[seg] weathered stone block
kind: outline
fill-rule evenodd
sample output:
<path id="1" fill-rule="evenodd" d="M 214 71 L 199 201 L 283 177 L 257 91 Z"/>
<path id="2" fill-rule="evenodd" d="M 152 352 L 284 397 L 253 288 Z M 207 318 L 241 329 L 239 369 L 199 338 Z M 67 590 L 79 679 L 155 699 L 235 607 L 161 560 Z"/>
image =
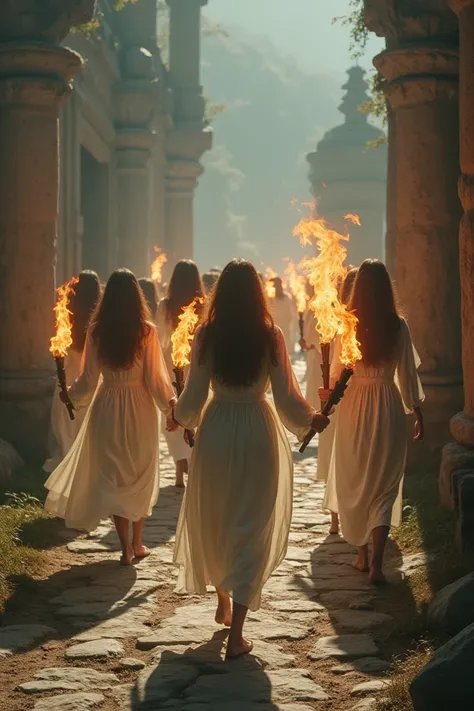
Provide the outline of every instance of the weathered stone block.
<path id="1" fill-rule="evenodd" d="M 466 628 L 446 644 L 436 651 L 432 658 L 412 682 L 410 692 L 413 701 L 414 711 L 434 711 L 434 709 L 465 709 L 474 708 L 474 676 L 472 672 L 474 668 L 474 624 Z"/>
<path id="2" fill-rule="evenodd" d="M 442 454 L 442 458 L 439 477 L 439 491 L 441 503 L 446 507 L 451 509 L 455 509 L 455 498 L 453 495 L 453 478 L 456 471 L 467 470 L 474 471 L 474 449 L 471 449 L 457 443 L 450 443 L 444 447 Z"/>
<path id="3" fill-rule="evenodd" d="M 454 633 L 458 633 L 466 627 L 474 622 L 474 573 L 467 575 L 437 592 L 429 606 L 428 611 L 428 618 L 430 623 L 440 627 L 449 632 Z"/>

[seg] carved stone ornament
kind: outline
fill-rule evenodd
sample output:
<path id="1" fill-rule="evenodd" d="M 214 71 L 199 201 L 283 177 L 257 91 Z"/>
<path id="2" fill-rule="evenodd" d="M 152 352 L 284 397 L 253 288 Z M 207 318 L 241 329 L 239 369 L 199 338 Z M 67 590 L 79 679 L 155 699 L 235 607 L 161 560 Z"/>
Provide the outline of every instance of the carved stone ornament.
<path id="1" fill-rule="evenodd" d="M 57 44 L 63 40 L 69 32 L 71 28 L 88 22 L 93 18 L 97 4 L 97 0 L 0 0 L 0 42 L 5 42 L 19 40 L 36 41 L 40 40 L 45 42 Z"/>

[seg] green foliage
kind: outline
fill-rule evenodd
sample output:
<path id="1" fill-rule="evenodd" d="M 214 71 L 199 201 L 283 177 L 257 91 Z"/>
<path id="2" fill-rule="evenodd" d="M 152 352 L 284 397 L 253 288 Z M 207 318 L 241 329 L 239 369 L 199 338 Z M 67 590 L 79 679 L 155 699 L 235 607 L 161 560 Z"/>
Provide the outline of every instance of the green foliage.
<path id="1" fill-rule="evenodd" d="M 348 15 L 333 18 L 333 23 L 339 22 L 343 26 L 349 28 L 351 40 L 350 45 L 351 56 L 355 59 L 361 58 L 364 55 L 369 36 L 369 32 L 364 21 L 364 0 L 350 0 L 350 10 Z"/>
<path id="2" fill-rule="evenodd" d="M 98 10 L 92 20 L 79 26 L 70 28 L 72 34 L 80 32 L 90 39 L 90 38 L 94 37 L 99 28 L 100 28 L 103 17 L 103 13 L 99 10 Z M 123 11 L 127 4 L 135 4 L 139 0 L 113 0 L 112 5 L 112 9 L 117 12 Z"/>
<path id="3" fill-rule="evenodd" d="M 10 493 L 6 495 L 8 504 L 0 506 L 0 612 L 4 610 L 5 605 L 14 588 L 14 578 L 25 575 L 30 576 L 39 572 L 44 560 L 43 553 L 25 544 L 22 539 L 21 530 L 26 525 L 33 525 L 40 522 L 50 523 L 51 519 L 36 499 L 27 494 Z"/>
<path id="4" fill-rule="evenodd" d="M 227 105 L 225 102 L 218 102 L 207 99 L 205 101 L 205 120 L 208 124 L 212 124 L 212 123 L 217 117 L 225 112 Z"/>

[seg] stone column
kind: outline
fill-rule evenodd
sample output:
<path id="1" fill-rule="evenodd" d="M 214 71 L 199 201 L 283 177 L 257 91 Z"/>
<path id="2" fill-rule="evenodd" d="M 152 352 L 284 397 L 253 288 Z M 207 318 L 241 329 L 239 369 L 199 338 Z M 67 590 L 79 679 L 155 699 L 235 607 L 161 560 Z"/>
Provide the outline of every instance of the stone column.
<path id="1" fill-rule="evenodd" d="M 449 419 L 462 401 L 462 386 L 457 226 L 460 214 L 460 206 L 456 188 L 458 171 L 458 59 L 456 18 L 450 11 L 426 0 L 423 10 L 412 17 L 394 13 L 393 3 L 366 1 L 368 27 L 387 37 L 387 48 L 373 62 L 385 80 L 385 89 L 390 109 L 390 142 L 397 141 L 390 149 L 390 192 L 388 196 L 390 218 L 387 235 L 390 241 L 387 251 L 402 306 L 407 317 L 422 362 L 420 373 L 426 395 L 426 440 L 423 455 L 437 452 L 449 437 Z"/>
<path id="2" fill-rule="evenodd" d="M 461 174 L 459 181 L 459 193 L 463 208 L 459 234 L 460 258 L 462 337 L 462 357 L 464 381 L 464 409 L 451 419 L 451 430 L 456 442 L 445 447 L 440 477 L 440 491 L 442 500 L 445 505 L 458 508 L 459 516 L 459 536 L 462 543 L 474 549 L 474 512 L 472 495 L 474 491 L 474 332 L 473 325 L 474 303 L 474 0 L 451 0 L 451 6 L 458 16 L 460 41 L 460 150 Z"/>
<path id="3" fill-rule="evenodd" d="M 45 451 L 49 415 L 50 397 L 54 384 L 53 363 L 48 347 L 53 328 L 53 309 L 55 297 L 56 225 L 58 206 L 58 126 L 59 108 L 71 91 L 71 79 L 82 68 L 79 55 L 61 47 L 17 43 L 0 45 L 0 345 L 0 436 L 10 442 L 26 455 L 42 457 Z"/>
<path id="4" fill-rule="evenodd" d="M 166 146 L 167 161 L 166 176 L 166 235 L 165 246 L 169 260 L 167 267 L 171 268 L 180 259 L 193 257 L 194 228 L 193 217 L 193 203 L 197 181 L 203 170 L 199 161 L 203 153 L 212 146 L 212 132 L 206 125 L 204 119 L 204 108 L 205 104 L 200 83 L 200 52 L 201 8 L 208 0 L 167 0 L 170 10 L 170 50 L 169 69 L 170 85 L 173 95 L 173 128 L 168 134 Z"/>
<path id="5" fill-rule="evenodd" d="M 150 197 L 150 157 L 155 138 L 152 126 L 156 105 L 156 86 L 153 82 L 153 62 L 151 53 L 144 48 L 136 46 L 125 47 L 122 56 L 123 79 L 117 91 L 116 102 L 116 125 L 117 135 L 116 150 L 118 185 L 117 216 L 119 266 L 126 267 L 135 272 L 137 277 L 148 276 L 149 271 L 151 248 L 149 241 Z"/>

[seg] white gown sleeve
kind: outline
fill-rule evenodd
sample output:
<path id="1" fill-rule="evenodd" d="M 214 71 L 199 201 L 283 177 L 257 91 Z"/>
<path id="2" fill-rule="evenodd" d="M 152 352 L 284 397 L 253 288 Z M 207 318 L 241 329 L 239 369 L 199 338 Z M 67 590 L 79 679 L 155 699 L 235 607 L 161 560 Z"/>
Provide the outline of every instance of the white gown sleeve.
<path id="1" fill-rule="evenodd" d="M 341 375 L 344 368 L 343 364 L 340 361 L 341 352 L 342 348 L 340 337 L 336 337 L 333 348 L 330 371 L 330 385 L 332 389 L 339 379 Z"/>
<path id="2" fill-rule="evenodd" d="M 201 339 L 201 328 L 198 328 L 195 335 L 193 342 L 190 359 L 191 363 L 185 386 L 176 406 L 175 411 L 175 418 L 184 428 L 193 429 L 198 426 L 202 411 L 208 399 L 211 378 L 210 369 L 207 361 L 200 362 L 199 351 L 199 346 Z"/>
<path id="3" fill-rule="evenodd" d="M 98 358 L 97 349 L 89 329 L 86 338 L 85 345 L 82 356 L 80 373 L 69 389 L 69 396 L 76 409 L 80 409 L 89 405 L 96 390 L 101 372 L 100 364 Z"/>
<path id="4" fill-rule="evenodd" d="M 291 365 L 284 337 L 279 327 L 277 333 L 277 347 L 276 351 L 277 365 L 270 364 L 270 377 L 274 401 L 279 416 L 284 426 L 302 441 L 311 428 L 311 424 L 315 411 L 309 404 L 302 395 Z"/>
<path id="5" fill-rule="evenodd" d="M 412 341 L 410 331 L 406 321 L 402 318 L 400 336 L 401 340 L 400 357 L 397 368 L 395 381 L 400 391 L 404 405 L 406 413 L 409 414 L 424 401 L 425 397 L 421 382 L 419 378 L 417 370 L 422 363 Z"/>
<path id="6" fill-rule="evenodd" d="M 144 355 L 144 380 L 158 408 L 165 414 L 169 413 L 171 410 L 170 402 L 175 398 L 175 394 L 161 349 L 156 329 L 153 327 L 147 339 Z"/>

